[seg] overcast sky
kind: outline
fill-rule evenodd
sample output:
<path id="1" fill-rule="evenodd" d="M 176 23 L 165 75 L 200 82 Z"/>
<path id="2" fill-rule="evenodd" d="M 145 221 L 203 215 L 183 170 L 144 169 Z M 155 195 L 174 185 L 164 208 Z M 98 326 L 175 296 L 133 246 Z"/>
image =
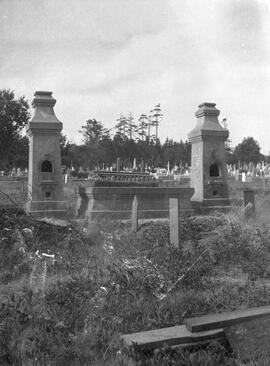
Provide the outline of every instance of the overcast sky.
<path id="1" fill-rule="evenodd" d="M 70 140 L 79 143 L 81 135 L 77 132 L 87 119 L 92 118 L 102 121 L 107 128 L 113 127 L 121 113 L 133 112 L 135 120 L 143 113 L 147 114 L 155 104 L 160 103 L 164 117 L 159 130 L 161 141 L 168 137 L 177 141 L 187 139 L 187 135 L 196 123 L 194 114 L 199 104 L 206 101 L 215 102 L 221 111 L 220 119 L 226 117 L 233 145 L 241 142 L 244 137 L 251 136 L 258 140 L 264 153 L 270 152 L 270 115 L 269 111 L 270 91 L 270 9 L 267 1 L 258 0 L 0 0 L 0 87 L 15 90 L 17 96 L 24 95 L 31 101 L 36 90 L 49 90 L 57 100 L 55 108 L 57 116 L 64 124 L 64 132 Z"/>

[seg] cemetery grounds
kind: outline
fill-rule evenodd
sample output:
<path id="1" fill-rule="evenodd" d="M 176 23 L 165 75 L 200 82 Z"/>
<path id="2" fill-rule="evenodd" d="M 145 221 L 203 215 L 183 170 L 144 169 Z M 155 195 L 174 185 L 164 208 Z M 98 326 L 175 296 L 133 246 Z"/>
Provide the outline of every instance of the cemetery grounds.
<path id="1" fill-rule="evenodd" d="M 134 346 L 132 359 L 121 343 L 120 335 L 135 332 L 183 324 L 183 319 L 202 314 L 223 312 L 270 304 L 270 196 L 267 191 L 258 190 L 256 197 L 257 217 L 244 220 L 241 214 L 241 206 L 236 203 L 230 214 L 211 213 L 207 216 L 193 216 L 179 221 L 181 241 L 180 249 L 175 249 L 169 242 L 169 226 L 167 222 L 155 221 L 141 224 L 135 234 L 128 223 L 100 221 L 98 232 L 90 237 L 87 231 L 70 226 L 63 226 L 32 220 L 20 208 L 20 199 L 25 192 L 19 183 L 18 188 L 9 184 L 1 186 L 2 200 L 12 198 L 12 205 L 0 211 L 1 244 L 0 249 L 0 365 L 52 365 L 114 365 L 245 365 L 225 344 L 212 343 L 207 348 L 188 350 L 171 350 L 167 347 L 147 354 L 139 353 Z M 249 360 L 246 365 L 270 365 L 270 355 L 263 354 L 258 358 Z M 230 184 L 231 196 L 238 198 L 237 181 Z"/>

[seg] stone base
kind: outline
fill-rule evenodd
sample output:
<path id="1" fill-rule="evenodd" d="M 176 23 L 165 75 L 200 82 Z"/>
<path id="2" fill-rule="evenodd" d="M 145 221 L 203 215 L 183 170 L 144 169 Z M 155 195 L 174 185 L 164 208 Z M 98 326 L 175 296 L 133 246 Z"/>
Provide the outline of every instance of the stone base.
<path id="1" fill-rule="evenodd" d="M 192 201 L 192 207 L 194 210 L 196 214 L 208 214 L 213 212 L 226 213 L 230 212 L 232 208 L 232 204 L 230 199 L 228 198 L 214 198 L 212 199 L 205 199 L 202 201 Z"/>
<path id="2" fill-rule="evenodd" d="M 111 220 L 113 221 L 118 220 L 131 220 L 131 210 L 112 210 L 108 211 L 104 210 L 94 210 L 87 213 L 87 217 L 89 221 Z M 159 210 L 138 210 L 138 219 L 140 220 L 147 219 L 151 220 L 152 219 L 169 219 L 169 209 L 161 209 Z M 180 216 L 186 215 L 190 215 L 194 213 L 193 209 L 192 208 L 188 209 L 184 209 L 180 210 Z"/>
<path id="3" fill-rule="evenodd" d="M 26 211 L 28 215 L 34 216 L 39 218 L 44 217 L 62 218 L 66 218 L 67 213 L 66 206 L 66 202 L 64 201 L 28 201 L 26 204 Z"/>
<path id="4" fill-rule="evenodd" d="M 229 198 L 209 198 L 207 199 L 203 199 L 202 204 L 205 207 L 224 206 L 230 206 L 231 204 L 231 202 Z"/>

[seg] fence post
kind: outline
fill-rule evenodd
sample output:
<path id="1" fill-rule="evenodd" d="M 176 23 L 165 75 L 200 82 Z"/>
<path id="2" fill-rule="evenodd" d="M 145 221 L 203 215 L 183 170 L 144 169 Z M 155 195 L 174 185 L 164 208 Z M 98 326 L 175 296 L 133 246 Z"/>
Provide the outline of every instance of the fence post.
<path id="1" fill-rule="evenodd" d="M 169 210 L 170 230 L 170 242 L 174 247 L 179 248 L 179 226 L 178 207 L 178 198 L 169 198 Z"/>
<path id="2" fill-rule="evenodd" d="M 132 231 L 137 232 L 138 230 L 138 202 L 137 195 L 135 195 L 132 204 L 132 213 L 131 217 L 132 223 Z"/>
<path id="3" fill-rule="evenodd" d="M 266 179 L 264 175 L 262 177 L 262 181 L 263 185 L 262 183 L 263 187 L 263 194 L 265 194 L 266 188 Z"/>

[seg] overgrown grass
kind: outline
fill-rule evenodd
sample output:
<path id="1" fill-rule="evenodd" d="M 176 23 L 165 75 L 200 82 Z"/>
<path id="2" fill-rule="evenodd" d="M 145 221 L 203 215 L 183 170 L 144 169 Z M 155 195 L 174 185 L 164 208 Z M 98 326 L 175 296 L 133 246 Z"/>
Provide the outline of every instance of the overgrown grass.
<path id="1" fill-rule="evenodd" d="M 181 324 L 185 318 L 201 314 L 233 310 L 239 307 L 248 307 L 270 304 L 270 291 L 260 279 L 270 277 L 270 230 L 266 223 L 262 223 L 257 220 L 244 223 L 230 216 L 203 216 L 180 219 L 181 246 L 178 250 L 170 245 L 168 223 L 151 223 L 142 225 L 137 233 L 133 233 L 128 225 L 117 223 L 102 223 L 99 235 L 91 239 L 82 231 L 69 227 L 62 228 L 30 220 L 22 212 L 14 210 L 0 212 L 1 243 L 0 247 L 1 285 L 0 307 L 0 365 L 98 365 L 105 364 L 118 366 L 123 365 L 242 365 L 224 346 L 214 344 L 206 350 L 179 351 L 163 349 L 146 356 L 135 352 L 133 362 L 128 358 L 120 341 L 121 334 Z M 265 365 L 267 359 L 250 361 L 250 365 Z M 42 253 L 55 256 L 55 261 Z"/>

